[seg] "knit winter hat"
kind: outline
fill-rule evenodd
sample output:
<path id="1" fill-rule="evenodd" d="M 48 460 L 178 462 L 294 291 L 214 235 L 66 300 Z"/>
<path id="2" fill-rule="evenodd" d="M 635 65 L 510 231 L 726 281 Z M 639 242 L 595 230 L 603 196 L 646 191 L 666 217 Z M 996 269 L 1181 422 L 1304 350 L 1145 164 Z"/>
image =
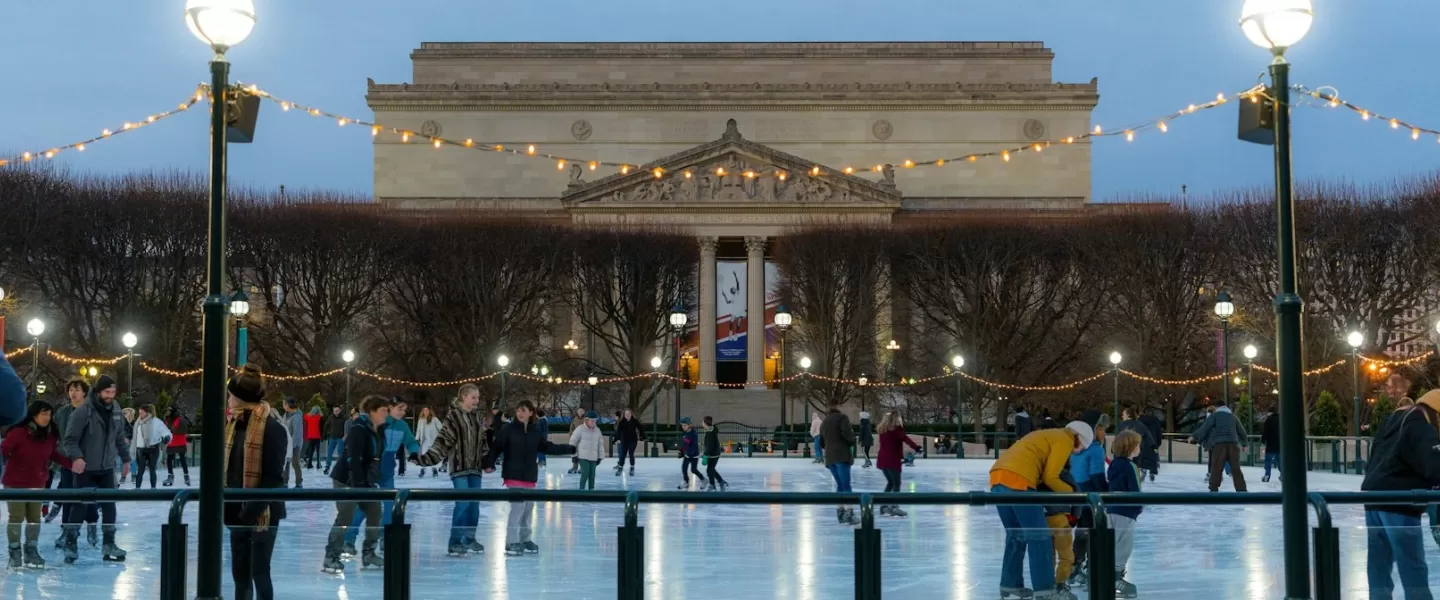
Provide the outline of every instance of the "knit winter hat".
<path id="1" fill-rule="evenodd" d="M 688 417 L 682 417 L 679 421 L 679 423 L 683 425 L 687 425 L 692 423 L 691 419 Z"/>
<path id="2" fill-rule="evenodd" d="M 586 413 L 586 419 L 597 419 L 600 417 L 596 411 L 591 410 Z"/>
<path id="3" fill-rule="evenodd" d="M 116 386 L 116 382 L 110 375 L 100 375 L 97 379 L 91 391 L 96 397 L 99 397 L 100 393 L 105 390 Z"/>
<path id="4" fill-rule="evenodd" d="M 1081 448 L 1088 448 L 1094 441 L 1094 427 L 1087 423 L 1082 421 L 1072 421 L 1066 425 L 1066 429 L 1074 433 L 1081 442 Z"/>

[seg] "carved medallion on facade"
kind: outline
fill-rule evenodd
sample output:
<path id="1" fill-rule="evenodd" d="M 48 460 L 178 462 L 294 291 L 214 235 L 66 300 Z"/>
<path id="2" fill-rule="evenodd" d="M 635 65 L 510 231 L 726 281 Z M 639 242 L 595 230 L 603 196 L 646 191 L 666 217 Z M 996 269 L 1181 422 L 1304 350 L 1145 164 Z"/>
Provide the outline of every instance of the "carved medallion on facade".
<path id="1" fill-rule="evenodd" d="M 582 119 L 574 122 L 571 127 L 572 136 L 577 140 L 582 141 L 586 140 L 592 135 L 593 131 L 591 124 L 587 121 Z"/>
<path id="2" fill-rule="evenodd" d="M 437 121 L 431 120 L 427 120 L 422 123 L 420 131 L 421 135 L 427 137 L 439 137 L 441 130 L 441 126 Z"/>
<path id="3" fill-rule="evenodd" d="M 1043 139 L 1046 134 L 1046 126 L 1042 121 L 1035 119 L 1029 119 L 1023 123 L 1023 132 L 1026 138 L 1033 141 L 1037 141 Z"/>
<path id="4" fill-rule="evenodd" d="M 876 139 L 883 140 L 888 140 L 893 134 L 893 125 L 887 120 L 882 119 L 874 122 L 871 129 L 872 134 Z"/>

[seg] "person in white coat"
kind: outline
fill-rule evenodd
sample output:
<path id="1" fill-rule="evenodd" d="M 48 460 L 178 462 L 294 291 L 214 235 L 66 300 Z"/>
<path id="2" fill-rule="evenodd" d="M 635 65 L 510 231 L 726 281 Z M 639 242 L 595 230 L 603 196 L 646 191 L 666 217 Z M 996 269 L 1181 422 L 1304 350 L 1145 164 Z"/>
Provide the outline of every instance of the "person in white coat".
<path id="1" fill-rule="evenodd" d="M 590 411 L 585 414 L 584 423 L 575 429 L 570 436 L 569 445 L 576 447 L 576 456 L 579 460 L 580 466 L 580 490 L 594 490 L 596 469 L 604 455 L 605 436 L 597 426 L 598 414 L 594 411 Z"/>
<path id="2" fill-rule="evenodd" d="M 442 428 L 441 422 L 434 414 L 430 407 L 422 407 L 416 422 L 416 429 L 415 434 L 417 441 L 420 445 L 420 456 L 428 453 L 438 438 Z M 438 467 L 430 467 L 432 477 L 438 477 Z M 425 467 L 420 467 L 419 477 L 425 477 Z"/>
<path id="3" fill-rule="evenodd" d="M 812 455 L 815 459 L 811 462 L 818 463 L 823 463 L 824 461 L 822 454 L 821 441 L 821 428 L 823 421 L 822 415 L 818 411 L 813 413 L 812 421 L 811 421 L 809 433 L 812 439 L 813 449 Z"/>
<path id="4" fill-rule="evenodd" d="M 171 433 L 162 420 L 154 417 L 154 406 L 149 403 L 139 408 L 137 419 L 134 424 L 134 434 L 133 445 L 136 461 L 138 465 L 134 479 L 135 489 L 141 488 L 143 476 L 148 470 L 151 488 L 155 489 L 157 485 L 157 468 L 159 455 L 171 439 Z"/>

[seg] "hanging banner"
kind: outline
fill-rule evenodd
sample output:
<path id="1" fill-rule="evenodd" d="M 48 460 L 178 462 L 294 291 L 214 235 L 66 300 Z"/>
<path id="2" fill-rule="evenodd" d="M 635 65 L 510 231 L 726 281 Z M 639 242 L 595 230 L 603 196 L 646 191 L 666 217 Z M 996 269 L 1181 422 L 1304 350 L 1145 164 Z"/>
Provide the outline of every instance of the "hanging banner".
<path id="1" fill-rule="evenodd" d="M 716 261 L 716 294 L 717 360 L 728 361 L 742 361 L 747 359 L 747 263 L 743 261 Z"/>

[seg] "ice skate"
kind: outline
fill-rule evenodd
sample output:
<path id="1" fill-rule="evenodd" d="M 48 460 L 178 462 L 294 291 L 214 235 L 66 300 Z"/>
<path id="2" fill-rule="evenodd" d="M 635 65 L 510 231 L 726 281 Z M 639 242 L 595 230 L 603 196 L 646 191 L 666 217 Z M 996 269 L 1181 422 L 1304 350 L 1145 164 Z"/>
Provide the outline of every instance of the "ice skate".
<path id="1" fill-rule="evenodd" d="M 1057 584 L 1056 587 L 1046 598 L 1053 600 L 1078 600 L 1077 595 L 1073 593 L 1068 585 L 1062 582 Z"/>
<path id="2" fill-rule="evenodd" d="M 9 569 L 16 570 L 23 568 L 22 547 L 19 543 L 9 543 Z"/>
<path id="3" fill-rule="evenodd" d="M 614 469 L 614 475 L 617 476 L 621 476 L 623 471 L 623 465 L 617 465 Z"/>
<path id="4" fill-rule="evenodd" d="M 1087 564 L 1083 562 L 1075 564 L 1071 575 L 1067 583 L 1072 587 L 1079 587 L 1088 586 L 1088 569 Z"/>
<path id="5" fill-rule="evenodd" d="M 720 488 L 720 491 L 723 492 L 728 491 L 728 483 L 723 481 L 719 484 Z"/>
<path id="6" fill-rule="evenodd" d="M 867 458 L 864 463 L 863 462 L 862 468 L 871 468 L 872 464 L 871 460 Z"/>
<path id="7" fill-rule="evenodd" d="M 1269 482 L 1271 477 L 1268 474 L 1263 476 L 1261 481 L 1264 482 L 1268 483 Z"/>
<path id="8" fill-rule="evenodd" d="M 709 492 L 713 492 L 717 491 L 717 486 L 712 481 L 712 483 L 708 485 L 705 489 L 705 491 Z"/>
<path id="9" fill-rule="evenodd" d="M 55 540 L 54 545 L 55 549 L 64 549 L 66 545 L 67 541 L 67 537 L 66 533 L 62 531 L 61 535 Z"/>
<path id="10" fill-rule="evenodd" d="M 78 531 L 73 531 L 65 533 L 63 546 L 64 562 L 67 564 L 74 564 L 78 558 Z"/>
<path id="11" fill-rule="evenodd" d="M 1030 599 L 1034 597 L 1033 593 L 1029 588 L 1021 587 L 1006 587 L 1002 586 L 1000 589 L 1000 597 L 1003 600 L 1013 597 L 1023 599 Z"/>
<path id="12" fill-rule="evenodd" d="M 60 504 L 56 503 L 51 506 L 43 521 L 48 524 L 52 522 L 61 515 L 62 511 Z M 59 546 L 58 539 L 57 541 L 57 547 Z"/>
<path id="13" fill-rule="evenodd" d="M 383 568 L 384 566 L 383 558 L 377 555 L 372 549 L 365 551 L 361 558 L 361 569 L 379 568 Z"/>
<path id="14" fill-rule="evenodd" d="M 540 549 L 539 546 L 532 541 L 526 541 L 521 544 L 525 553 L 528 554 L 538 554 Z"/>
<path id="15" fill-rule="evenodd" d="M 339 555 L 342 557 L 353 557 L 359 554 L 354 544 L 352 543 L 344 543 L 341 548 Z"/>
<path id="16" fill-rule="evenodd" d="M 121 485 L 127 483 L 128 477 L 128 475 L 122 475 L 118 483 Z"/>
<path id="17" fill-rule="evenodd" d="M 894 505 L 882 507 L 882 514 L 887 514 L 892 517 L 899 518 L 904 518 L 908 516 L 907 512 Z"/>
<path id="18" fill-rule="evenodd" d="M 344 565 L 341 561 L 339 555 L 327 555 L 322 566 L 322 572 L 332 574 L 343 574 L 344 570 Z"/>
<path id="19" fill-rule="evenodd" d="M 447 551 L 448 556 L 455 557 L 463 557 L 467 555 L 468 551 L 464 544 L 449 544 Z"/>
<path id="20" fill-rule="evenodd" d="M 184 483 L 187 487 L 192 485 L 191 484 L 191 480 L 189 475 L 185 474 L 183 478 L 184 479 Z"/>
<path id="21" fill-rule="evenodd" d="M 23 551 L 23 561 L 26 567 L 38 569 L 42 569 L 46 567 L 46 562 L 40 554 L 35 543 L 32 542 L 25 544 Z"/>
<path id="22" fill-rule="evenodd" d="M 112 542 L 103 544 L 102 556 L 103 560 L 109 562 L 124 562 L 126 558 L 127 553 Z"/>
<path id="23" fill-rule="evenodd" d="M 635 470 L 634 466 L 629 467 L 628 475 L 630 476 L 634 476 L 635 474 Z"/>
<path id="24" fill-rule="evenodd" d="M 98 529 L 96 524 L 92 523 L 87 525 L 87 542 L 93 547 L 99 547 L 99 542 Z"/>
<path id="25" fill-rule="evenodd" d="M 858 525 L 859 521 L 855 514 L 854 510 L 845 508 L 837 508 L 837 520 L 842 525 Z"/>
<path id="26" fill-rule="evenodd" d="M 520 556 L 524 554 L 524 548 L 523 544 L 515 543 L 507 544 L 504 552 L 506 556 Z"/>
<path id="27" fill-rule="evenodd" d="M 1139 595 L 1135 585 L 1125 580 L 1122 576 L 1116 579 L 1116 598 L 1135 598 Z"/>
<path id="28" fill-rule="evenodd" d="M 423 479 L 425 475 L 425 469 L 421 468 L 418 475 L 418 478 Z"/>
<path id="29" fill-rule="evenodd" d="M 464 541 L 465 548 L 470 552 L 482 555 L 486 552 L 484 546 L 474 539 L 468 539 Z"/>
<path id="30" fill-rule="evenodd" d="M 174 484 L 174 479 L 173 474 L 167 476 L 163 483 L 163 487 L 170 487 Z"/>

